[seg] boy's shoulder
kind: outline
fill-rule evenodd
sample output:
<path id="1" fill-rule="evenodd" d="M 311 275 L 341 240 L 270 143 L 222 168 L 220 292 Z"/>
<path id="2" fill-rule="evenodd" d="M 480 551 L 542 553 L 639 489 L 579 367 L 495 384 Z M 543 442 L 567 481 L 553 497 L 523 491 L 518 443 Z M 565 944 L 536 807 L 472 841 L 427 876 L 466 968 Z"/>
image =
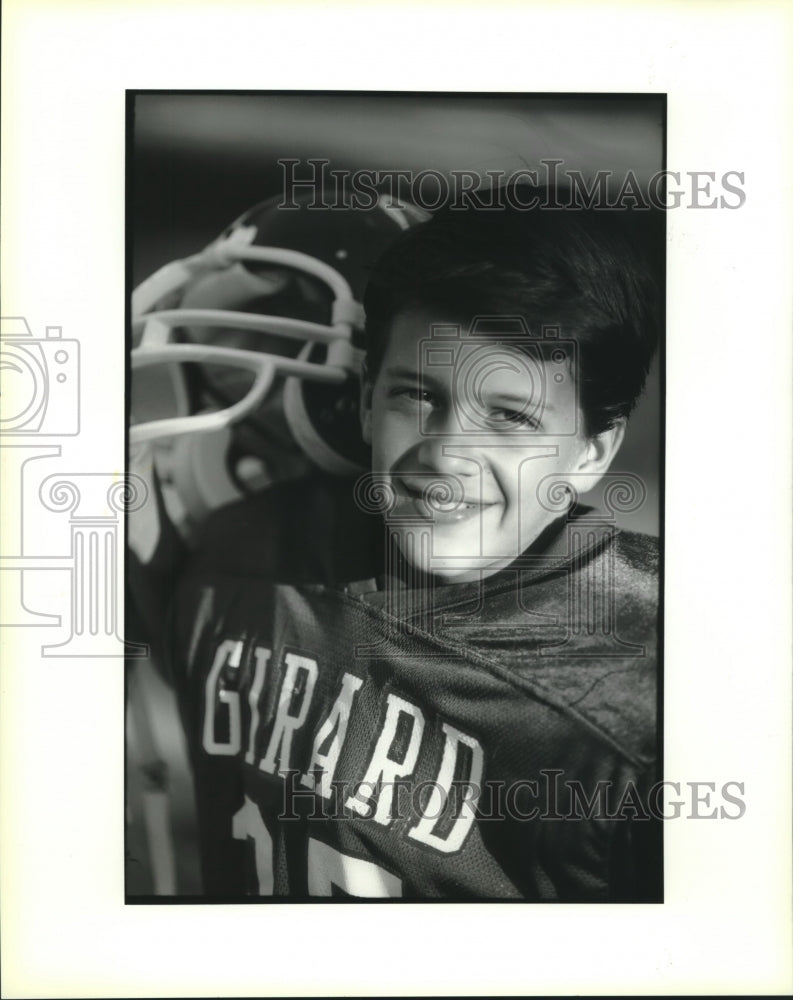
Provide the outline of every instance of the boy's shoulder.
<path id="1" fill-rule="evenodd" d="M 659 573 L 660 559 L 660 539 L 656 536 L 622 529 L 615 537 L 615 551 L 625 572 L 636 574 L 641 577 L 646 577 L 648 581 L 657 581 Z"/>
<path id="2" fill-rule="evenodd" d="M 374 571 L 372 555 L 379 539 L 379 524 L 373 516 L 361 510 L 351 499 L 353 491 L 351 482 L 315 470 L 308 475 L 278 484 L 215 511 L 202 526 L 195 542 L 189 569 L 191 574 L 246 577 L 289 584 L 316 582 L 325 583 L 371 575 Z"/>
<path id="3" fill-rule="evenodd" d="M 657 709 L 659 541 L 653 536 L 613 529 L 583 534 L 590 541 L 577 551 L 567 535 L 568 550 L 540 568 L 516 575 L 512 584 L 504 577 L 481 591 L 478 602 L 472 594 L 468 605 L 457 605 L 436 632 L 436 638 L 457 647 L 462 655 L 491 665 L 515 685 L 549 701 L 633 759 L 648 761 L 654 756 Z"/>

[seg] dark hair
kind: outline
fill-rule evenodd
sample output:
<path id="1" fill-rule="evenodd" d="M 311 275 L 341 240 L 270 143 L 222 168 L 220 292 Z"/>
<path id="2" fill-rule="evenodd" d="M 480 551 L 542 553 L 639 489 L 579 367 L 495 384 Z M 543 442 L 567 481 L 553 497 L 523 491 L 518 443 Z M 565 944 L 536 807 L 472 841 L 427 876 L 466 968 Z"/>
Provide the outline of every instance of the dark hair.
<path id="1" fill-rule="evenodd" d="M 655 210 L 607 210 L 590 208 L 537 209 L 467 207 L 443 209 L 429 221 L 407 231 L 375 264 L 365 293 L 367 365 L 371 378 L 376 376 L 387 346 L 390 329 L 397 315 L 416 308 L 430 309 L 446 321 L 470 322 L 475 316 L 521 316 L 535 339 L 547 325 L 560 327 L 560 337 L 576 341 L 578 362 L 575 374 L 588 435 L 598 434 L 630 414 L 643 388 L 659 335 L 661 306 L 659 293 L 664 247 L 663 214 Z M 547 192 L 540 192 L 539 204 L 549 204 Z M 529 202 L 522 188 L 521 203 Z"/>

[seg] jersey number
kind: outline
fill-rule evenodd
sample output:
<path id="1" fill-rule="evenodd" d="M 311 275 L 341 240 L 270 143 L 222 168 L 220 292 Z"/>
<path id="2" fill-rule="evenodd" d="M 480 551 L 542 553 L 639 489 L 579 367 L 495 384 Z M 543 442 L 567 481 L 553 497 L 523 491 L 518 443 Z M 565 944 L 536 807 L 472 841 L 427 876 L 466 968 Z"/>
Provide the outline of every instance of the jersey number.
<path id="1" fill-rule="evenodd" d="M 400 897 L 402 893 L 402 883 L 400 879 L 369 861 L 345 855 L 333 848 L 313 838 L 308 839 L 308 893 L 312 896 L 331 896 L 334 886 L 351 896 L 375 898 L 382 897 Z M 233 817 L 232 832 L 235 839 L 245 840 L 251 839 L 254 845 L 256 869 L 260 895 L 273 895 L 273 842 L 255 802 L 246 796 L 244 805 Z"/>

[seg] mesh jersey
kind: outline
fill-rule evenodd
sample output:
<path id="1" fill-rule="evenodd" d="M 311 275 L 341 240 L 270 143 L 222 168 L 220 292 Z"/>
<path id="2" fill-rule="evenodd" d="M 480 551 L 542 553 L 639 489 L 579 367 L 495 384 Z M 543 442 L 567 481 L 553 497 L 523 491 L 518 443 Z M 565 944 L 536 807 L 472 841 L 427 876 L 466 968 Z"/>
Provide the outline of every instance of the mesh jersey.
<path id="1" fill-rule="evenodd" d="M 647 810 L 647 790 L 655 778 L 657 549 L 653 538 L 626 533 L 592 514 L 558 525 L 551 542 L 483 582 L 407 589 L 368 580 L 354 585 L 272 584 L 254 572 L 221 572 L 203 562 L 186 576 L 176 600 L 172 660 L 195 770 L 206 892 L 214 896 L 263 895 L 591 901 L 660 899 L 660 832 Z"/>

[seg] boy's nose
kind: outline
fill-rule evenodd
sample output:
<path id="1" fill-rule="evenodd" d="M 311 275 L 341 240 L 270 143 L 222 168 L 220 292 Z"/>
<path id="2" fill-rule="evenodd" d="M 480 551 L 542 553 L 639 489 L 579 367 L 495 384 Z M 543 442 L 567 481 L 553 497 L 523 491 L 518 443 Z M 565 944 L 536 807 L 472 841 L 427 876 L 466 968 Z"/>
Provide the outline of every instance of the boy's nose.
<path id="1" fill-rule="evenodd" d="M 475 438 L 469 433 L 461 432 L 458 427 L 451 428 L 450 421 L 441 428 L 434 426 L 432 432 L 423 434 L 416 456 L 422 467 L 429 471 L 465 476 L 475 476 L 481 469 L 481 463 L 478 458 Z"/>

